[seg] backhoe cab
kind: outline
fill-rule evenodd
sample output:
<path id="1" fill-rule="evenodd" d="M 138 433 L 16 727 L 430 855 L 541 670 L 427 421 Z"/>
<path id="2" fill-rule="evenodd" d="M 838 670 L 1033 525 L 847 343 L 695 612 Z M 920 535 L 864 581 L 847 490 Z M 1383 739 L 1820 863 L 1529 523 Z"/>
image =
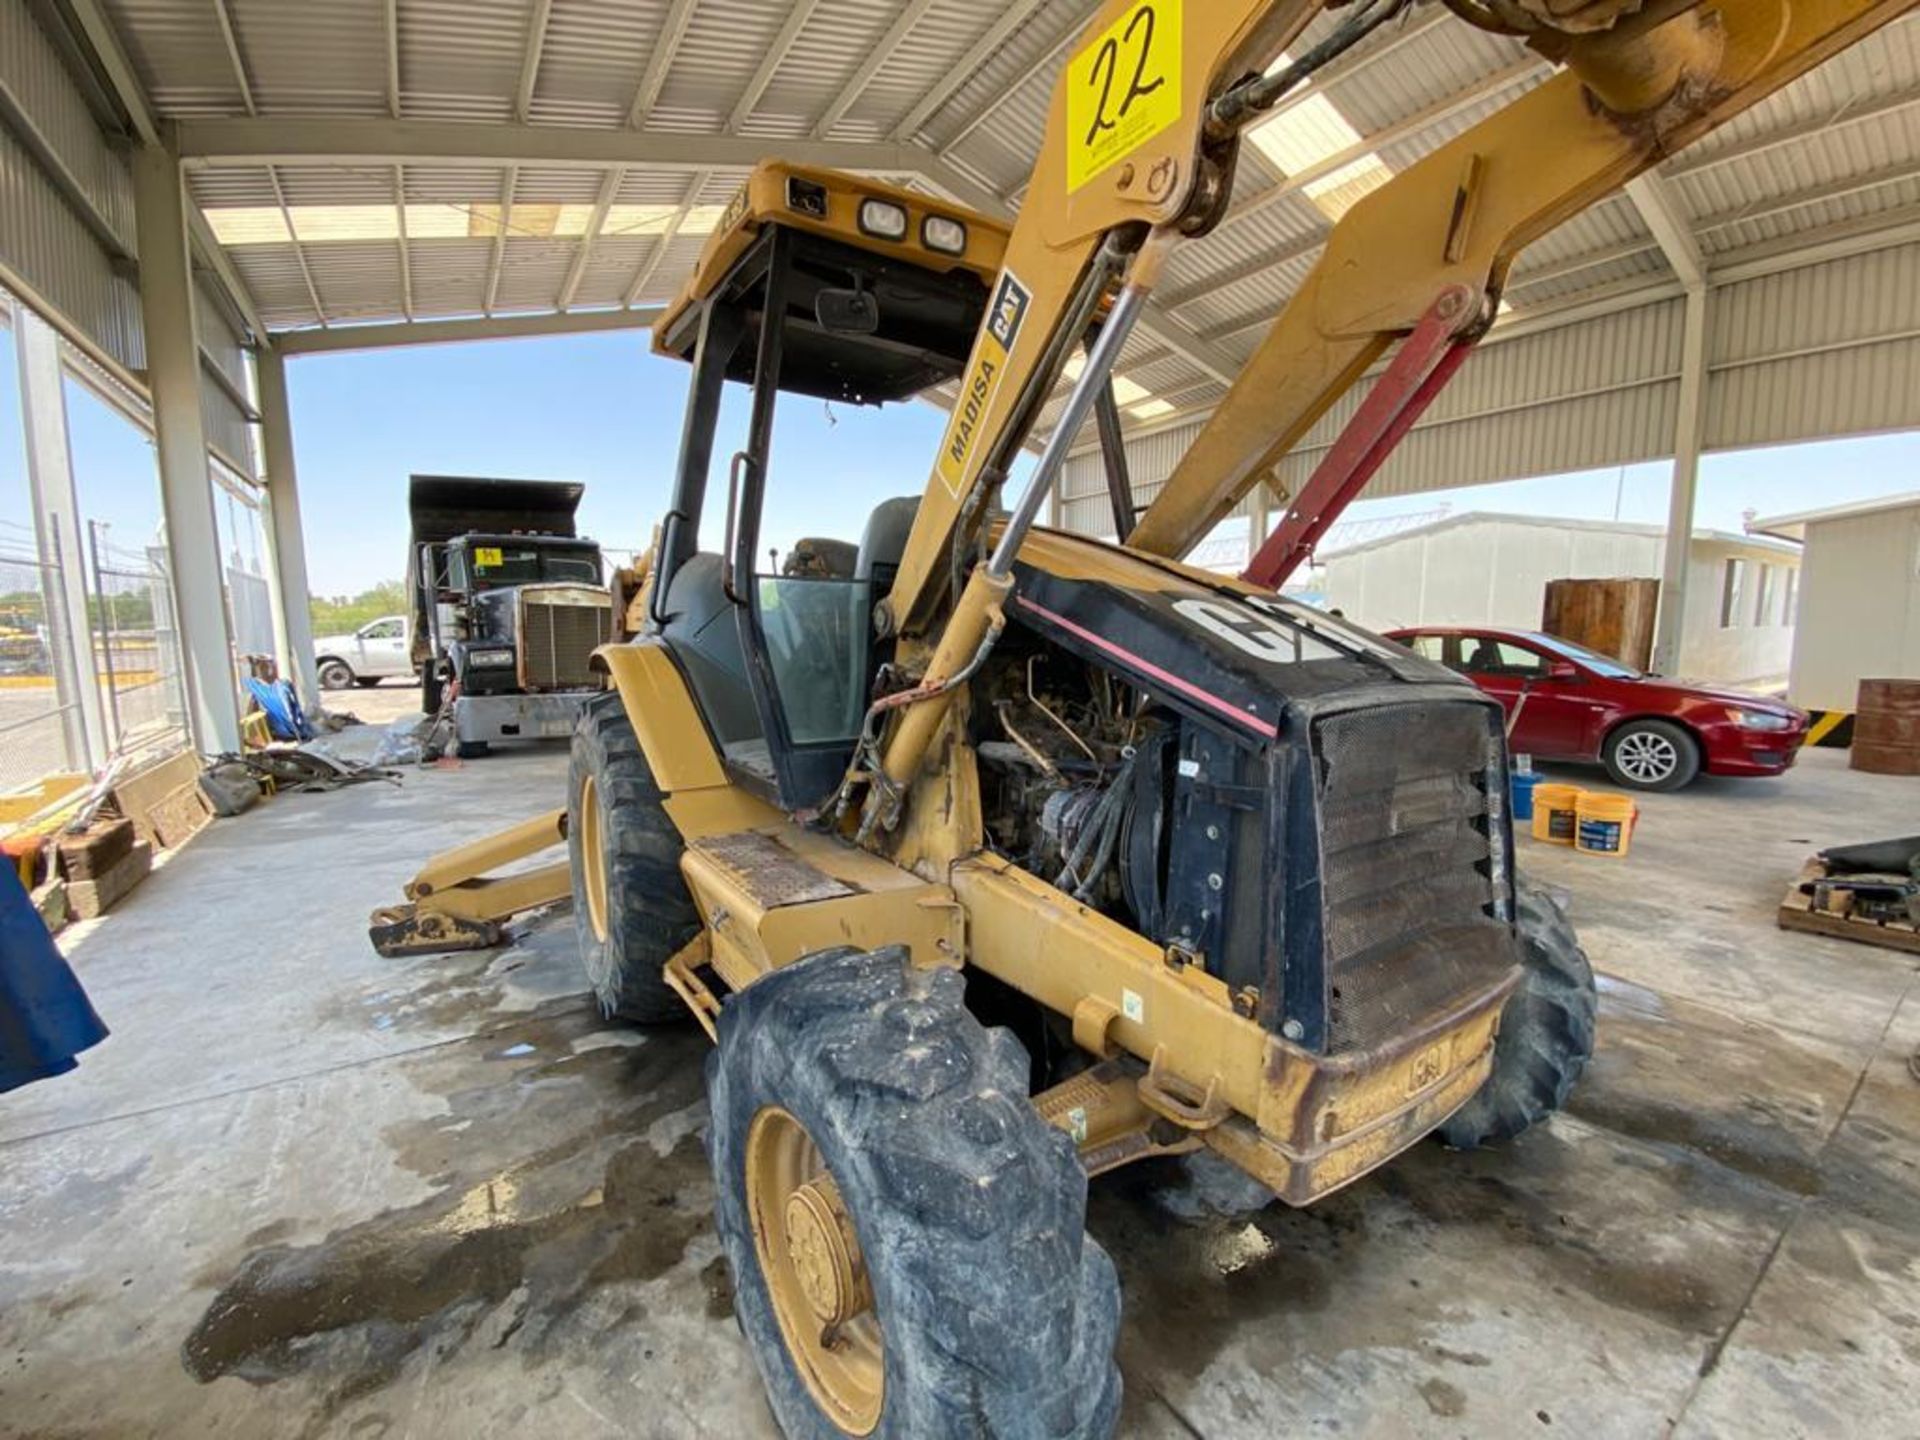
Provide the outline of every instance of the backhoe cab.
<path id="1" fill-rule="evenodd" d="M 1037 528 L 1038 508 L 1087 420 L 1116 437 L 1109 379 L 1173 249 L 1205 235 L 1229 205 L 1241 132 L 1409 4 L 1359 0 L 1314 44 L 1297 44 L 1321 4 L 1246 0 L 1108 0 L 1068 52 L 1021 215 L 1012 231 L 953 205 L 858 178 L 769 163 L 753 173 L 655 337 L 694 369 L 674 492 L 638 597 L 639 635 L 596 652 L 616 690 L 589 705 L 574 736 L 567 814 L 522 827 L 527 847 L 565 828 L 579 948 L 603 1005 L 647 1023 L 694 1014 L 713 1038 L 709 1143 L 737 1313 L 790 1436 L 1100 1436 L 1118 1414 L 1115 1272 L 1083 1227 L 1087 1177 L 1135 1160 L 1208 1151 L 1293 1205 L 1324 1197 L 1434 1131 L 1458 1147 L 1510 1138 L 1562 1105 L 1594 1046 L 1594 977 L 1562 912 L 1517 882 L 1500 710 L 1448 671 L 1271 590 L 1360 489 L 1489 324 L 1513 256 L 1549 228 L 1912 4 L 1914 0 L 1457 1 L 1462 21 L 1516 35 L 1565 68 L 1358 201 L 1171 479 L 1136 522 L 1127 485 L 1113 486 L 1119 545 Z M 878 504 L 860 534 L 806 541 L 776 573 L 757 559 L 781 394 L 868 405 L 903 399 L 957 381 L 948 429 L 921 494 Z M 1249 572 L 1236 582 L 1178 563 L 1323 413 L 1390 351 L 1392 358 Z M 482 846 L 423 870 L 409 897 L 462 933 L 492 922 Z M 1071 357 L 1086 355 L 1012 510 L 1001 493 Z M 728 379 L 753 387 L 745 444 L 716 464 L 720 396 Z M 699 549 L 708 512 L 726 517 L 719 550 Z"/>

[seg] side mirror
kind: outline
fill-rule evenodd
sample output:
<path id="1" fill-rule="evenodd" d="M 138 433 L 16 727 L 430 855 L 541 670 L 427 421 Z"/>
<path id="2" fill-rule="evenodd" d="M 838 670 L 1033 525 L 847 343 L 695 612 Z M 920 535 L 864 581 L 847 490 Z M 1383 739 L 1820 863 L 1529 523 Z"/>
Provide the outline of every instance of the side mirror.
<path id="1" fill-rule="evenodd" d="M 1549 663 L 1547 678 L 1557 682 L 1577 682 L 1580 678 L 1580 672 L 1574 664 L 1568 661 L 1562 660 Z"/>
<path id="2" fill-rule="evenodd" d="M 880 321 L 879 303 L 872 292 L 862 289 L 824 289 L 817 294 L 815 305 L 816 320 L 823 329 L 837 334 L 870 335 L 877 331 Z"/>

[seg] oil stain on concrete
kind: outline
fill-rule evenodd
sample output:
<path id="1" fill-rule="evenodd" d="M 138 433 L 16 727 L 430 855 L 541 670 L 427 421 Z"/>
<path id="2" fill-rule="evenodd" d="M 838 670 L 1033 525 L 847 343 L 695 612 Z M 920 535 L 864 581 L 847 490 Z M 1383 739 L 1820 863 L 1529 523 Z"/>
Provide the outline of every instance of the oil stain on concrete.
<path id="1" fill-rule="evenodd" d="M 314 1387 L 307 1432 L 323 1430 L 342 1407 L 389 1385 L 423 1350 L 440 1362 L 470 1346 L 513 1347 L 532 1364 L 554 1352 L 574 1313 L 596 1297 L 629 1295 L 682 1262 L 690 1240 L 709 1226 L 711 1187 L 699 1132 L 703 1039 L 688 1028 L 658 1032 L 641 1039 L 604 1031 L 598 1017 L 572 1003 L 460 1042 L 422 1067 L 419 1084 L 448 1080 L 445 1114 L 395 1125 L 384 1135 L 398 1163 L 435 1187 L 430 1199 L 382 1212 L 308 1245 L 286 1245 L 273 1225 L 254 1232 L 248 1252 L 199 1277 L 218 1291 L 180 1348 L 183 1365 L 202 1383 L 232 1376 L 263 1386 L 300 1376 Z M 729 1313 L 709 1275 L 709 1314 Z M 629 1325 L 644 1319 L 644 1305 L 630 1301 L 621 1308 Z"/>

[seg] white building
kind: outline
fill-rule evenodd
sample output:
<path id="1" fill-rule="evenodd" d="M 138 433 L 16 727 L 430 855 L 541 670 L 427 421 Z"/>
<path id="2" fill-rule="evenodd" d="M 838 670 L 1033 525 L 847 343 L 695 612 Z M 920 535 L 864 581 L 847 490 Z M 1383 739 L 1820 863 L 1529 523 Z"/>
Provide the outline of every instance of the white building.
<path id="1" fill-rule="evenodd" d="M 1325 603 L 1370 628 L 1382 630 L 1414 625 L 1486 624 L 1535 629 L 1541 625 L 1546 584 L 1559 579 L 1659 577 L 1665 536 L 1660 526 L 1471 512 L 1403 530 L 1319 557 Z M 1787 677 L 1799 588 L 1800 547 L 1784 540 L 1698 529 L 1692 539 L 1685 622 L 1676 674 L 1745 686 L 1777 683 Z"/>
<path id="2" fill-rule="evenodd" d="M 1792 649 L 1790 698 L 1808 709 L 1852 712 L 1861 678 L 1920 678 L 1920 538 L 1920 492 L 1892 497 L 1757 521 L 1754 530 L 1804 542 L 1802 617 Z"/>

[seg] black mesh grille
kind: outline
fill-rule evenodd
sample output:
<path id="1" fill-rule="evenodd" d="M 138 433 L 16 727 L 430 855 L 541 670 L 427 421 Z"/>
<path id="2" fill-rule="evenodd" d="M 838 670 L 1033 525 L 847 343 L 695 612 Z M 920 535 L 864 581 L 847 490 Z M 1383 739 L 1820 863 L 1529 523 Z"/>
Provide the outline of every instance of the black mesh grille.
<path id="1" fill-rule="evenodd" d="M 528 596 L 524 611 L 523 649 L 527 687 L 538 690 L 593 688 L 600 683 L 590 664 L 592 652 L 607 641 L 611 611 L 606 605 L 550 604 Z"/>
<path id="2" fill-rule="evenodd" d="M 1505 926 L 1491 918 L 1487 778 L 1499 744 L 1491 711 L 1476 704 L 1440 703 L 1367 708 L 1325 718 L 1315 728 L 1321 811 L 1326 955 L 1331 1013 L 1330 1050 L 1362 1050 L 1399 1035 L 1445 1006 L 1495 982 L 1512 961 Z"/>

